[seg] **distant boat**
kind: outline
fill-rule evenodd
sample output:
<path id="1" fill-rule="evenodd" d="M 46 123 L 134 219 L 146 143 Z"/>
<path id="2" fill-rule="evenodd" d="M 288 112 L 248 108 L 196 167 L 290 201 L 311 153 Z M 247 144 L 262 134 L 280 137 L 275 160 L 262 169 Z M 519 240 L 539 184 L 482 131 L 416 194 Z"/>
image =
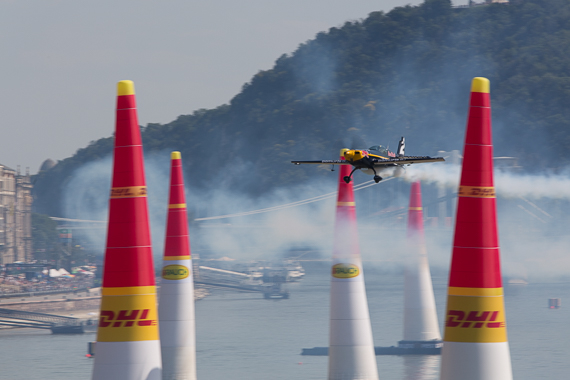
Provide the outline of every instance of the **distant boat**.
<path id="1" fill-rule="evenodd" d="M 267 299 L 288 299 L 289 297 L 289 292 L 281 288 L 281 283 L 275 283 L 269 286 L 264 286 L 264 298 Z"/>
<path id="2" fill-rule="evenodd" d="M 305 271 L 298 261 L 290 260 L 284 260 L 283 262 L 279 263 L 249 262 L 251 263 L 239 263 L 233 266 L 233 270 L 245 274 L 250 275 L 255 279 L 263 279 L 264 282 L 274 282 L 278 281 L 283 282 L 291 282 L 300 281 L 305 275 Z M 278 280 L 274 279 L 275 276 L 279 276 Z"/>
<path id="3" fill-rule="evenodd" d="M 289 271 L 288 277 L 290 278 L 290 281 L 299 281 L 305 276 L 305 272 L 304 269 L 298 261 L 288 260 L 284 261 L 284 263 L 285 268 Z"/>

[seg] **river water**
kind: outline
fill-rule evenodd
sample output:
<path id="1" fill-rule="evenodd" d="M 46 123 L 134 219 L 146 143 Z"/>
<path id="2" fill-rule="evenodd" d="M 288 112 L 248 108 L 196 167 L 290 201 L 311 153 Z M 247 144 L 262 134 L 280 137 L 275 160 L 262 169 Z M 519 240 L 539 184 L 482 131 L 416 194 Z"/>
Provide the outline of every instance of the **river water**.
<path id="1" fill-rule="evenodd" d="M 287 300 L 265 300 L 258 294 L 216 291 L 196 304 L 198 379 L 207 380 L 326 379 L 328 357 L 300 356 L 301 349 L 327 345 L 328 337 L 329 287 L 328 264 L 311 268 L 302 282 L 289 285 L 291 298 Z M 508 330 L 514 376 L 518 380 L 567 378 L 570 371 L 570 307 L 565 307 L 564 300 L 570 299 L 570 282 L 551 282 L 506 288 L 505 298 Z M 90 379 L 93 361 L 85 357 L 88 341 L 95 340 L 95 333 L 73 336 L 52 335 L 44 330 L 20 329 L 0 332 L 0 379 L 13 380 L 46 379 Z M 364 270 L 375 345 L 380 346 L 396 345 L 402 337 L 403 281 L 401 274 L 368 269 L 365 262 Z M 438 378 L 440 356 L 376 356 L 381 379 L 430 380 Z M 440 326 L 443 322 L 447 278 L 445 272 L 434 276 L 434 286 Z M 547 298 L 563 298 L 562 309 L 552 310 L 547 308 Z"/>

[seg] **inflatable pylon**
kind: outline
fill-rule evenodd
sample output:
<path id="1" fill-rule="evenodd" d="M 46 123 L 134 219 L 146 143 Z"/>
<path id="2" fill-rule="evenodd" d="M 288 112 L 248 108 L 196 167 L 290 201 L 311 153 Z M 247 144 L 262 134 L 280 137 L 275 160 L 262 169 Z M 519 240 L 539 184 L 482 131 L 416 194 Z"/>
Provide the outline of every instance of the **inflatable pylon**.
<path id="1" fill-rule="evenodd" d="M 406 243 L 407 253 L 404 278 L 404 328 L 403 341 L 398 342 L 400 347 L 407 347 L 418 342 L 439 341 L 438 345 L 441 346 L 441 336 L 438 323 L 432 282 L 425 243 L 423 223 L 423 215 L 421 195 L 421 186 L 419 181 L 412 183 L 408 216 L 407 245 Z"/>
<path id="2" fill-rule="evenodd" d="M 463 164 L 458 196 L 455 231 L 448 290 L 444 339 L 440 376 L 440 380 L 512 380 L 512 373 L 509 347 L 507 337 L 497 228 L 495 192 L 493 178 L 493 154 L 490 107 L 490 85 L 487 78 L 473 78 L 471 89 L 470 104 L 464 150 Z"/>
<path id="3" fill-rule="evenodd" d="M 92 380 L 161 380 L 161 358 L 155 282 L 148 215 L 147 195 L 144 168 L 142 143 L 136 110 L 134 86 L 132 81 L 120 81 L 118 87 L 114 156 L 112 185 L 110 195 L 108 228 L 103 277 L 101 307 Z"/>
<path id="4" fill-rule="evenodd" d="M 195 326 L 194 291 L 186 206 L 181 156 L 180 152 L 172 152 L 171 157 L 170 191 L 167 218 L 165 243 L 161 283 L 159 294 L 159 315 L 163 370 L 163 380 L 196 380 L 196 349 Z"/>
<path id="5" fill-rule="evenodd" d="M 340 165 L 333 254 L 332 263 L 329 346 L 328 375 L 328 380 L 378 380 L 378 374 L 368 306 L 362 269 L 362 265 L 358 240 L 355 206 L 352 182 L 346 184 L 342 178 L 350 174 L 350 165 Z"/>

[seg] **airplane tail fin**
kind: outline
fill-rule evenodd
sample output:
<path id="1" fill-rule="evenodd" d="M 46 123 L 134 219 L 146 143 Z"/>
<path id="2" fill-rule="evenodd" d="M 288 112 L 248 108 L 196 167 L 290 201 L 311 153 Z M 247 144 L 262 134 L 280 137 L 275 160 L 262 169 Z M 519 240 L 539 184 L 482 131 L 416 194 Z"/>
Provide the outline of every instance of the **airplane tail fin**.
<path id="1" fill-rule="evenodd" d="M 399 142 L 397 151 L 397 155 L 398 157 L 402 157 L 404 156 L 405 146 L 405 139 L 403 136 Z"/>

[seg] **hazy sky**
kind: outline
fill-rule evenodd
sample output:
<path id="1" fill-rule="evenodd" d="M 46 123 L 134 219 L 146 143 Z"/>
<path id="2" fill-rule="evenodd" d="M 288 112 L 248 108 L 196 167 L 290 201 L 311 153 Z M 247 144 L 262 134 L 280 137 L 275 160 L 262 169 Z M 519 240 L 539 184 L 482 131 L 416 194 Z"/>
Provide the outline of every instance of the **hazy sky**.
<path id="1" fill-rule="evenodd" d="M 36 173 L 44 159 L 60 160 L 72 155 L 91 141 L 110 136 L 114 128 L 114 112 L 117 81 L 127 79 L 135 81 L 140 125 L 152 122 L 166 123 L 200 108 L 212 108 L 228 102 L 256 72 L 270 68 L 281 54 L 293 52 L 299 44 L 313 38 L 319 32 L 348 21 L 365 18 L 370 12 L 380 10 L 388 11 L 397 5 L 418 4 L 423 0 L 239 0 L 215 0 L 205 1 L 173 0 L 161 1 L 139 0 L 0 0 L 0 40 L 2 50 L 0 100 L 3 133 L 0 142 L 0 163 L 15 169 L 17 165 Z"/>

